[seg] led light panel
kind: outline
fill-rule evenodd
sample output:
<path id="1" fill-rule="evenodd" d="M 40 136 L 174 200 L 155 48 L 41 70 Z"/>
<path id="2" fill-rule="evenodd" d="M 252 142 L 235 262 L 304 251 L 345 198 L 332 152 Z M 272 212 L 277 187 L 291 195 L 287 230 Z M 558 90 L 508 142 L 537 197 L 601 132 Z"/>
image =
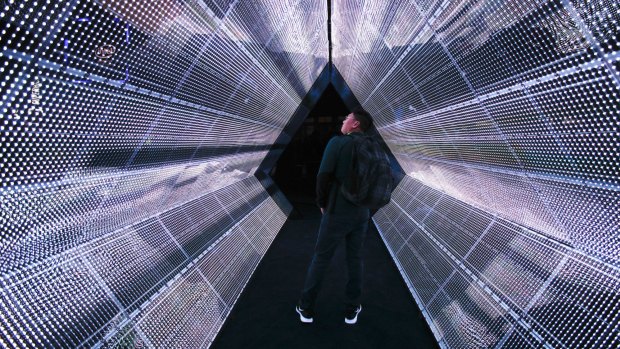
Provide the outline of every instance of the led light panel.
<path id="1" fill-rule="evenodd" d="M 288 215 L 264 190 L 270 179 L 253 176 L 328 61 L 327 1 L 139 0 L 5 0 L 0 5 L 0 346 L 23 348 L 48 347 L 209 347 L 255 268 Z M 457 348 L 603 348 L 619 346 L 620 298 L 618 116 L 620 78 L 619 7 L 615 1 L 387 1 L 332 0 L 332 62 L 363 106 L 373 114 L 379 131 L 408 176 L 397 186 L 392 202 L 373 217 L 382 236 L 442 347 Z"/>
<path id="2" fill-rule="evenodd" d="M 208 348 L 252 273 L 287 217 L 282 211 L 253 175 L 328 61 L 327 2 L 306 1 L 284 2 L 185 0 L 65 0 L 8 0 L 0 2 L 0 205 L 0 347 Z"/>
<path id="3" fill-rule="evenodd" d="M 620 59 L 619 35 L 620 7 L 616 1 L 349 1 L 333 1 L 333 55 L 335 66 L 363 106 L 373 114 L 378 130 L 407 174 L 393 195 L 393 201 L 373 218 L 442 347 L 451 348 L 618 348 L 620 301 L 619 153 Z"/>

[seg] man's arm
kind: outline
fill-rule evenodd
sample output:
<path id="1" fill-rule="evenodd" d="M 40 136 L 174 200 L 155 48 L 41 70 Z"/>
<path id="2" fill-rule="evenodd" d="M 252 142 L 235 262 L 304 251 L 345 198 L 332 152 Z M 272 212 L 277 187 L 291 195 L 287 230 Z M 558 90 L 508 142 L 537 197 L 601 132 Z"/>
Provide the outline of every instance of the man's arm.
<path id="1" fill-rule="evenodd" d="M 317 203 L 323 213 L 328 204 L 330 185 L 334 178 L 334 174 L 336 166 L 337 155 L 337 138 L 332 138 L 329 142 L 325 150 L 321 163 L 317 177 L 317 184 L 316 188 L 317 198 Z"/>
<path id="2" fill-rule="evenodd" d="M 316 189 L 317 197 L 317 203 L 320 208 L 322 212 L 327 207 L 329 194 L 330 185 L 332 178 L 332 173 L 319 173 L 317 176 L 317 185 Z"/>

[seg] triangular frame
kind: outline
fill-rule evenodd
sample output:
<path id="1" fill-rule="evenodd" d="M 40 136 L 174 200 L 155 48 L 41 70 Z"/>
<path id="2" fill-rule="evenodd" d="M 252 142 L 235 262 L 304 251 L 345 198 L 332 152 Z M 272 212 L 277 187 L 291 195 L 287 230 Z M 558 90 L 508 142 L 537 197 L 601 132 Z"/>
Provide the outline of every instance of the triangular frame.
<path id="1" fill-rule="evenodd" d="M 353 110 L 361 105 L 336 67 L 332 63 L 327 63 L 300 104 L 297 108 L 261 163 L 254 174 L 260 181 L 268 192 L 284 212 L 288 215 L 292 210 L 292 206 L 285 197 L 272 179 L 269 174 L 290 142 L 320 98 L 327 87 L 331 83 L 349 110 Z M 374 136 L 379 140 L 390 159 L 393 175 L 395 181 L 394 186 L 395 188 L 405 175 L 402 168 L 381 136 L 377 131 Z"/>

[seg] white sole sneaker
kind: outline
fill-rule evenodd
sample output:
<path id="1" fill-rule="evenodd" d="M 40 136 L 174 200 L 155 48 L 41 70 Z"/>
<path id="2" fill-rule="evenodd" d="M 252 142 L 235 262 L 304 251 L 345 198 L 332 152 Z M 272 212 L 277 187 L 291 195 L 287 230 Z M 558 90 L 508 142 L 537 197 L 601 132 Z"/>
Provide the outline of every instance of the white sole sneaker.
<path id="1" fill-rule="evenodd" d="M 357 310 L 356 308 L 355 316 L 351 319 L 349 319 L 345 317 L 345 323 L 348 324 L 355 324 L 357 321 L 358 314 L 361 312 L 362 308 L 361 304 Z"/>
<path id="2" fill-rule="evenodd" d="M 308 318 L 304 316 L 298 305 L 295 309 L 298 314 L 299 314 L 300 318 L 300 321 L 303 323 L 311 323 L 313 322 L 313 318 Z"/>

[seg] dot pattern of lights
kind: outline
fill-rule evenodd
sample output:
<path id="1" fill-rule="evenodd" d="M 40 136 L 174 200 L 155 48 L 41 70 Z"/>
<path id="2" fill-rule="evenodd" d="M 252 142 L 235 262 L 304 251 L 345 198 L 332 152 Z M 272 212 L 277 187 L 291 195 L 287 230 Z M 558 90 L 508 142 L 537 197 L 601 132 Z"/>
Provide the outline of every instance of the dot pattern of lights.
<path id="1" fill-rule="evenodd" d="M 326 1 L 161 0 L 4 0 L 0 6 L 0 346 L 12 348 L 67 347 L 202 348 L 210 345 L 254 270 L 287 217 L 253 174 L 328 61 Z M 620 61 L 618 3 L 606 0 L 500 1 L 424 1 L 332 0 L 333 63 L 361 103 L 374 115 L 378 129 L 407 175 L 395 190 L 392 202 L 373 217 L 378 229 L 442 348 L 610 348 L 619 346 L 620 286 L 618 132 Z"/>
<path id="2" fill-rule="evenodd" d="M 207 0 L 3 0 L 0 5 L 0 204 L 0 348 L 75 348 L 79 347 L 120 348 L 208 348 L 264 253 L 286 220 L 286 215 L 253 175 L 328 61 L 327 3 L 306 1 L 274 2 Z"/>
<path id="3" fill-rule="evenodd" d="M 395 191 L 392 202 L 373 217 L 382 236 L 442 347 L 457 348 L 610 348 L 619 346 L 620 280 L 619 154 L 620 58 L 619 35 L 620 7 L 616 1 L 355 1 L 333 1 L 333 63 L 363 106 L 373 114 L 379 131 L 407 175 Z"/>

